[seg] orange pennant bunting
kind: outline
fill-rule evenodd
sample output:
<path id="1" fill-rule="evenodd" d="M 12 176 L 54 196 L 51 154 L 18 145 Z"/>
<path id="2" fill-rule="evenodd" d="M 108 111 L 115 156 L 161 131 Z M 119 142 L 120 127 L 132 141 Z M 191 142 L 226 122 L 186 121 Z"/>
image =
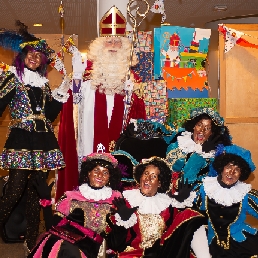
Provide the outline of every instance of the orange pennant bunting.
<path id="1" fill-rule="evenodd" d="M 248 41 L 242 38 L 239 38 L 236 43 L 241 46 L 246 47 L 257 48 L 258 50 L 258 45 L 251 43 Z"/>
<path id="2" fill-rule="evenodd" d="M 206 83 L 207 81 L 207 76 L 203 74 L 203 71 L 198 71 L 194 68 L 188 68 L 168 67 L 164 67 L 163 70 L 163 76 L 164 80 L 166 80 L 167 84 L 167 88 L 171 90 L 175 88 L 179 90 L 183 88 L 183 89 L 187 90 L 189 88 L 195 90 L 199 89 L 201 91 L 204 89 L 208 89 L 208 87 Z M 187 80 L 188 77 L 191 80 Z"/>

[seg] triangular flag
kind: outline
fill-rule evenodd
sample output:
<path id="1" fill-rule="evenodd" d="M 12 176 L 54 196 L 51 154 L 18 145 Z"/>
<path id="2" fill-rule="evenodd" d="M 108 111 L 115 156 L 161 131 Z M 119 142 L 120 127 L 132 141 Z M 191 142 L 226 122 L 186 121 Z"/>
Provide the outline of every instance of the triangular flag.
<path id="1" fill-rule="evenodd" d="M 246 40 L 242 38 L 241 38 L 237 40 L 237 44 L 244 47 L 258 48 L 258 45 L 251 43 Z"/>
<path id="2" fill-rule="evenodd" d="M 150 10 L 151 11 L 154 13 L 158 13 L 162 14 L 162 24 L 166 19 L 166 15 L 165 11 L 164 0 L 156 0 Z"/>
<path id="3" fill-rule="evenodd" d="M 224 36 L 225 41 L 224 52 L 226 53 L 234 47 L 237 43 L 237 42 L 241 37 L 245 33 L 229 28 L 226 26 L 222 24 L 219 24 L 219 28 L 218 29 Z"/>

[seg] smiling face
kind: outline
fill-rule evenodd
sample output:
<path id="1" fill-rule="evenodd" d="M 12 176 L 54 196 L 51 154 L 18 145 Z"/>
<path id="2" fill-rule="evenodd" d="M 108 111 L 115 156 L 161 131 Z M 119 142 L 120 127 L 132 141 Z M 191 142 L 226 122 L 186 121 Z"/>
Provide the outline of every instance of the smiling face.
<path id="1" fill-rule="evenodd" d="M 239 179 L 241 175 L 241 170 L 238 166 L 233 164 L 234 163 L 228 163 L 224 168 L 221 174 L 222 178 L 222 182 L 226 184 L 227 185 L 231 185 L 237 182 Z"/>
<path id="2" fill-rule="evenodd" d="M 211 119 L 203 119 L 199 121 L 195 125 L 193 133 L 193 138 L 195 143 L 203 144 L 209 137 L 212 133 L 211 127 L 212 125 Z"/>
<path id="3" fill-rule="evenodd" d="M 89 185 L 95 187 L 100 188 L 105 186 L 109 182 L 110 174 L 108 169 L 104 167 L 97 165 L 95 168 L 88 173 L 89 181 Z"/>
<path id="4" fill-rule="evenodd" d="M 152 165 L 148 165 L 145 169 L 140 179 L 140 187 L 141 193 L 148 197 L 153 196 L 157 193 L 158 187 L 160 186 L 160 182 L 158 177 L 160 173 L 159 169 L 156 166 Z"/>
<path id="5" fill-rule="evenodd" d="M 27 55 L 26 56 L 24 61 L 26 66 L 30 69 L 35 70 L 41 65 L 42 59 L 42 54 L 41 52 L 33 51 L 28 51 Z"/>

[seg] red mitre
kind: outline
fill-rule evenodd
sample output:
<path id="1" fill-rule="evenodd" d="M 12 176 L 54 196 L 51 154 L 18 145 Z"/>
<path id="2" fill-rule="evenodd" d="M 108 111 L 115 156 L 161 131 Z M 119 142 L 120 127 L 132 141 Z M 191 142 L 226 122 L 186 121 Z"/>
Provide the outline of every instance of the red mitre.
<path id="1" fill-rule="evenodd" d="M 121 13 L 117 7 L 113 6 L 109 9 L 109 11 L 105 13 L 100 22 L 100 36 L 104 37 L 113 36 L 126 36 L 126 20 L 122 13 Z"/>
<path id="2" fill-rule="evenodd" d="M 175 33 L 170 37 L 170 45 L 175 46 L 179 46 L 180 37 Z"/>

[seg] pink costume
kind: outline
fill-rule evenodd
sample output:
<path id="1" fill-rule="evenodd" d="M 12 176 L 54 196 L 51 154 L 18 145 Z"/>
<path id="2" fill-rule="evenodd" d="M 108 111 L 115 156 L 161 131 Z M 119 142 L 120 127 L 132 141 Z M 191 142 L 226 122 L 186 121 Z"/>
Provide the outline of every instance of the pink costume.
<path id="1" fill-rule="evenodd" d="M 100 234 L 106 232 L 106 216 L 110 211 L 114 197 L 121 197 L 120 192 L 112 190 L 110 187 L 105 186 L 100 189 L 92 189 L 87 183 L 80 185 L 78 190 L 68 191 L 65 194 L 56 205 L 56 209 L 55 218 L 59 218 L 59 222 L 56 224 L 47 232 L 42 236 L 39 242 L 28 257 L 36 258 L 37 257 L 43 258 L 48 257 L 71 257 L 68 255 L 72 254 L 79 258 L 88 257 L 97 257 L 103 238 Z"/>

